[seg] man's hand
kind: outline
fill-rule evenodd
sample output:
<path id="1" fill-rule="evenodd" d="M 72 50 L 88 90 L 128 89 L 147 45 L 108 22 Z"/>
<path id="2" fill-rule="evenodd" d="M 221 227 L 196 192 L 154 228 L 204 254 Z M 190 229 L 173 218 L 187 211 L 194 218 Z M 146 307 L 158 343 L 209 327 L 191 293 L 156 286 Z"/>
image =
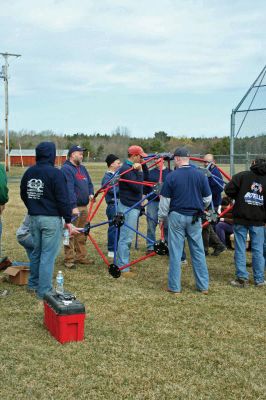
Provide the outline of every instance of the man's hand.
<path id="1" fill-rule="evenodd" d="M 80 233 L 79 229 L 75 227 L 75 226 L 70 223 L 66 223 L 64 227 L 68 229 L 69 233 L 70 236 Z"/>
<path id="2" fill-rule="evenodd" d="M 132 168 L 138 171 L 142 171 L 142 165 L 139 163 L 134 163 L 132 167 L 134 167 Z"/>
<path id="3" fill-rule="evenodd" d="M 163 220 L 159 220 L 159 226 L 160 230 L 163 229 L 164 225 L 164 221 Z"/>
<path id="4" fill-rule="evenodd" d="M 92 194 L 90 195 L 89 196 L 89 200 L 91 201 L 95 200 L 94 195 Z"/>
<path id="5" fill-rule="evenodd" d="M 72 209 L 72 214 L 73 216 L 77 216 L 81 213 L 80 212 L 78 208 L 77 206 L 76 208 Z"/>

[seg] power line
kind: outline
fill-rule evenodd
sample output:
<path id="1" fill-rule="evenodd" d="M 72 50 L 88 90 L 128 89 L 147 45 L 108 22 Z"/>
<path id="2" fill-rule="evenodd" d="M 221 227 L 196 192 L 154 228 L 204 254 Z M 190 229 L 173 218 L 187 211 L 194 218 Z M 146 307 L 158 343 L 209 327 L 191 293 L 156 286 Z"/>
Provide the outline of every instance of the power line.
<path id="1" fill-rule="evenodd" d="M 2 55 L 5 60 L 5 64 L 2 67 L 2 72 L 0 72 L 0 78 L 4 79 L 5 97 L 5 171 L 9 171 L 10 167 L 9 154 L 9 139 L 8 120 L 8 116 L 9 112 L 8 107 L 8 66 L 9 66 L 8 62 L 8 58 L 11 57 L 15 57 L 17 58 L 22 56 L 20 54 L 6 53 L 8 52 L 2 53 L 0 51 L 0 55 Z"/>

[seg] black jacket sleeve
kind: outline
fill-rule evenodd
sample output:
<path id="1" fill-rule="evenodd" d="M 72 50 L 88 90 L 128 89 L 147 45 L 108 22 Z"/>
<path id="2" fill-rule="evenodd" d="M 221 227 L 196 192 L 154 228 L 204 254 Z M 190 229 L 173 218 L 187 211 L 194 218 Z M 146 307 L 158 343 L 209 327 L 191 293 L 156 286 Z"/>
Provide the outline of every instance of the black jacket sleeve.
<path id="1" fill-rule="evenodd" d="M 241 174 L 237 174 L 233 176 L 230 182 L 226 184 L 224 190 L 227 196 L 231 197 L 229 198 L 235 199 L 239 193 L 241 181 Z"/>
<path id="2" fill-rule="evenodd" d="M 20 189 L 20 196 L 26 207 L 27 207 L 27 172 L 25 172 L 21 180 Z"/>

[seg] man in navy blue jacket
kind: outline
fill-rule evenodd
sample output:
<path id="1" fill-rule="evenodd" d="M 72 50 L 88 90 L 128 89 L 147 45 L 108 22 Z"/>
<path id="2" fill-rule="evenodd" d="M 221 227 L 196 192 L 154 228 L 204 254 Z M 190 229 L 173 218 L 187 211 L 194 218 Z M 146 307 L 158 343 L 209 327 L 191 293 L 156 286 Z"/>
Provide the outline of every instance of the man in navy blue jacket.
<path id="1" fill-rule="evenodd" d="M 112 221 L 113 217 L 115 216 L 119 194 L 118 185 L 111 185 L 105 197 L 106 204 L 107 202 L 106 214 L 109 221 Z M 115 172 L 121 167 L 121 162 L 119 158 L 113 154 L 108 154 L 105 161 L 107 164 L 108 169 L 105 174 L 102 180 L 102 186 L 109 186 L 109 182 L 113 179 Z M 108 240 L 108 257 L 114 258 L 115 239 L 116 231 L 115 226 L 111 223 L 109 223 L 107 238 Z"/>
<path id="2" fill-rule="evenodd" d="M 144 174 L 147 173 L 147 167 L 145 163 L 142 167 L 143 157 L 147 157 L 147 155 L 140 146 L 133 145 L 128 148 L 128 159 L 123 164 L 119 171 L 122 175 L 120 180 L 119 181 L 119 193 L 120 199 L 118 203 L 118 212 L 123 213 L 125 217 L 125 223 L 133 229 L 137 229 L 137 222 L 140 211 L 143 192 L 143 187 L 142 183 L 144 179 Z M 118 244 L 117 265 L 120 267 L 129 263 L 131 243 L 134 237 L 134 231 L 123 224 L 120 229 L 120 235 Z M 130 268 L 126 268 L 122 271 L 125 278 L 133 277 L 134 273 L 130 271 Z M 125 174 L 124 172 L 128 170 L 131 170 Z M 129 181 L 125 183 L 122 179 Z M 138 182 L 140 183 L 133 183 Z"/>
<path id="3" fill-rule="evenodd" d="M 147 216 L 147 237 L 155 242 L 156 240 L 156 229 L 158 222 L 158 217 L 159 201 L 160 199 L 158 195 L 154 194 L 148 198 L 148 204 L 146 208 L 147 213 L 146 218 Z M 160 174 L 160 166 L 158 163 L 155 168 L 149 170 L 149 176 L 148 181 L 155 184 L 159 182 Z M 171 171 L 170 169 L 163 166 L 162 173 L 162 182 L 164 182 L 166 178 Z M 167 219 L 164 222 L 164 238 L 168 243 L 168 224 Z M 147 240 L 147 248 L 146 255 L 154 251 L 154 247 L 153 243 Z M 145 191 L 147 194 L 151 192 L 153 188 L 147 187 Z"/>
<path id="4" fill-rule="evenodd" d="M 222 199 L 222 194 L 224 185 L 222 176 L 220 172 L 215 164 L 215 162 L 213 154 L 206 154 L 204 157 L 205 165 L 206 169 L 210 172 L 210 176 L 208 176 L 208 180 L 209 184 L 212 194 L 212 200 L 214 211 L 218 212 L 221 205 Z M 213 247 L 214 252 L 210 255 L 217 256 L 227 249 L 226 248 L 217 235 L 213 228 L 212 224 L 209 224 L 202 230 L 205 255 L 209 255 L 209 246 Z"/>
<path id="5" fill-rule="evenodd" d="M 191 256 L 193 270 L 196 282 L 196 288 L 204 294 L 208 294 L 208 286 L 209 280 L 208 275 L 208 271 L 205 258 L 202 238 L 201 215 L 206 207 L 210 204 L 212 198 L 210 189 L 207 178 L 197 169 L 189 165 L 189 155 L 186 148 L 177 148 L 174 154 L 174 158 L 177 169 L 168 175 L 162 189 L 159 208 L 159 214 L 160 226 L 167 217 L 168 219 L 168 230 L 169 264 L 168 287 L 165 291 L 178 295 L 181 293 L 181 259 L 184 246 L 185 237 L 187 237 Z"/>
<path id="6" fill-rule="evenodd" d="M 52 289 L 52 280 L 55 260 L 61 245 L 62 233 L 62 218 L 64 218 L 66 225 L 69 230 L 70 234 L 77 232 L 71 225 L 71 208 L 69 202 L 67 187 L 62 172 L 54 166 L 56 154 L 56 149 L 54 143 L 50 142 L 42 142 L 36 148 L 36 164 L 28 169 L 24 174 L 21 181 L 20 192 L 23 201 L 28 210 L 30 221 L 30 230 L 33 240 L 34 248 L 31 254 L 30 271 L 30 275 L 28 285 L 29 290 L 37 293 L 38 298 L 42 299 L 45 293 Z"/>
<path id="7" fill-rule="evenodd" d="M 86 169 L 82 164 L 83 158 L 83 152 L 87 150 L 77 145 L 73 145 L 69 150 L 68 155 L 68 160 L 63 165 L 61 169 L 66 180 L 72 212 L 72 216 L 76 218 L 73 223 L 76 227 L 81 228 L 85 226 L 88 213 L 87 206 L 90 200 L 92 200 L 94 195 L 94 189 L 89 175 Z M 87 237 L 84 235 L 78 235 L 70 239 L 69 246 L 64 246 L 65 254 L 65 267 L 70 269 L 75 267 L 75 263 L 82 264 L 88 264 L 91 262 L 87 258 L 86 243 Z"/>

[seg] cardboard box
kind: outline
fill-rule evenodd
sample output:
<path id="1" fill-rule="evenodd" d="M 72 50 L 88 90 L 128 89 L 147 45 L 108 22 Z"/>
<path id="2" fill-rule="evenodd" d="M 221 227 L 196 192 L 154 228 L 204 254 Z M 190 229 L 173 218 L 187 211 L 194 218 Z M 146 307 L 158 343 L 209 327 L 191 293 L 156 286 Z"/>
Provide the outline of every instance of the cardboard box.
<path id="1" fill-rule="evenodd" d="M 29 271 L 29 267 L 23 266 L 10 266 L 12 267 L 8 267 L 3 273 L 7 275 L 8 275 L 9 279 L 10 282 L 17 285 L 25 285 L 28 283 Z"/>

